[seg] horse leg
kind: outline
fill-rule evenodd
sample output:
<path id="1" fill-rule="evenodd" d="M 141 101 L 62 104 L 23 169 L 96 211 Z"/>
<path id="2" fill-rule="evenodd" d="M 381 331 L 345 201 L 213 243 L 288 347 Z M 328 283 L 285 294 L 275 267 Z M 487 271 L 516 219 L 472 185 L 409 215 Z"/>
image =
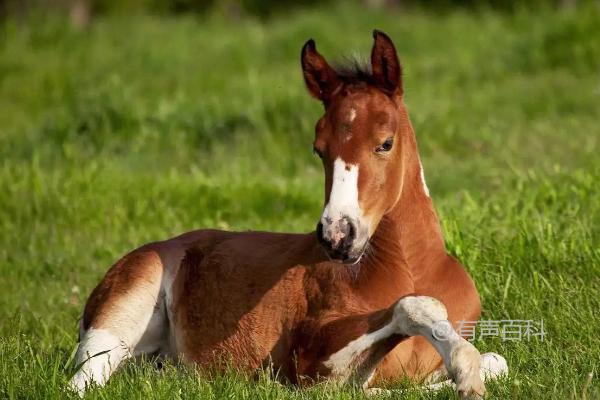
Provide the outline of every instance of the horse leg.
<path id="1" fill-rule="evenodd" d="M 400 341 L 412 336 L 422 336 L 433 345 L 442 358 L 449 377 L 455 382 L 457 392 L 463 397 L 474 396 L 483 396 L 485 389 L 480 373 L 480 354 L 474 346 L 455 332 L 447 318 L 446 307 L 439 301 L 429 296 L 406 296 L 398 301 L 379 316 L 375 327 L 351 341 L 328 357 L 322 364 L 329 372 L 332 377 L 367 388 L 369 380 L 378 364 Z"/>
<path id="2" fill-rule="evenodd" d="M 106 383 L 110 376 L 125 359 L 145 354 L 153 354 L 165 349 L 168 325 L 162 286 L 162 264 L 158 255 L 153 252 L 131 253 L 117 263 L 108 273 L 89 298 L 80 327 L 80 340 L 75 358 L 79 369 L 70 381 L 70 387 L 81 396 L 92 383 L 102 386 Z"/>
<path id="3" fill-rule="evenodd" d="M 508 366 L 506 360 L 500 355 L 496 353 L 491 352 L 487 353 L 481 354 L 480 365 L 480 376 L 484 382 L 490 381 L 506 375 L 508 372 Z M 423 389 L 436 391 L 446 387 L 454 387 L 444 364 L 425 379 L 425 383 L 422 387 Z"/>

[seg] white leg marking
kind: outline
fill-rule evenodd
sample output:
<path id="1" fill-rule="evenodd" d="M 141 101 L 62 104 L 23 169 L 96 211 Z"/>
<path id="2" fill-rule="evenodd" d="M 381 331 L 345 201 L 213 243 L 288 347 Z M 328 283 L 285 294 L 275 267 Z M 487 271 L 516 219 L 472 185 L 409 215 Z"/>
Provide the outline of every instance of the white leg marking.
<path id="1" fill-rule="evenodd" d="M 474 346 L 455 332 L 447 318 L 447 312 L 442 303 L 433 298 L 425 296 L 411 296 L 401 299 L 395 306 L 393 320 L 397 322 L 399 333 L 412 336 L 420 335 L 426 338 L 436 349 L 442 357 L 449 375 L 455 382 L 459 393 L 462 397 L 473 396 L 483 396 L 485 389 L 480 374 L 480 354 Z M 438 329 L 445 326 L 450 329 Z"/>
<path id="2" fill-rule="evenodd" d="M 359 355 L 376 343 L 394 334 L 395 332 L 395 328 L 392 324 L 388 324 L 378 330 L 363 335 L 347 344 L 347 345 L 330 356 L 328 360 L 324 362 L 324 365 L 331 370 L 332 375 L 337 379 L 347 379 L 352 372 L 352 365 Z"/>
<path id="3" fill-rule="evenodd" d="M 70 382 L 70 387 L 81 395 L 93 381 L 100 386 L 104 385 L 123 360 L 145 354 L 151 354 L 167 348 L 168 336 L 168 325 L 164 300 L 160 293 L 160 281 L 158 280 L 150 285 L 140 286 L 134 291 L 127 293 L 119 302 L 119 307 L 112 311 L 110 320 L 101 328 L 90 328 L 81 335 L 75 363 L 82 365 Z"/>
<path id="4" fill-rule="evenodd" d="M 93 382 L 101 386 L 105 384 L 111 374 L 123 360 L 131 356 L 130 349 L 126 346 L 124 342 L 107 330 L 92 328 L 85 332 L 79 345 L 76 357 L 77 365 L 82 365 L 70 382 L 71 388 L 82 395 L 87 387 Z"/>
<path id="5" fill-rule="evenodd" d="M 424 379 L 425 386 L 426 385 L 437 383 L 448 379 L 448 372 L 446 369 L 445 365 L 441 365 L 438 369 L 434 370 L 431 374 Z"/>
<path id="6" fill-rule="evenodd" d="M 378 342 L 394 334 L 399 334 L 407 336 L 423 336 L 434 346 L 443 359 L 448 375 L 452 378 L 461 397 L 483 396 L 485 389 L 483 382 L 484 376 L 497 376 L 499 371 L 506 371 L 506 363 L 501 357 L 496 355 L 482 358 L 474 346 L 455 332 L 447 318 L 447 312 L 442 303 L 432 297 L 424 296 L 407 296 L 396 303 L 391 321 L 377 330 L 363 335 L 347 344 L 344 348 L 331 355 L 324 365 L 330 369 L 333 377 L 347 379 L 352 374 L 355 362 L 360 354 Z M 431 385 L 433 389 L 446 383 Z M 484 370 L 479 366 L 483 363 Z M 439 329 L 440 327 L 449 329 Z"/>
<path id="7" fill-rule="evenodd" d="M 152 316 L 147 324 L 144 328 L 143 335 L 136 341 L 132 352 L 134 357 L 160 352 L 164 356 L 170 356 L 170 347 L 168 342 L 169 336 L 168 323 L 166 311 L 166 305 L 164 301 L 162 301 L 157 304 L 153 311 Z"/>
<path id="8" fill-rule="evenodd" d="M 480 360 L 480 377 L 485 381 L 496 379 L 508 374 L 508 366 L 504 357 L 496 353 L 491 352 L 482 354 Z M 426 385 L 423 387 L 434 387 L 428 384 L 445 383 L 440 381 L 446 381 L 448 378 L 448 373 L 445 366 L 441 366 L 427 377 L 425 381 Z"/>
<path id="9" fill-rule="evenodd" d="M 508 368 L 505 358 L 495 353 L 486 353 L 481 355 L 480 377 L 485 381 L 491 380 L 508 374 Z M 442 367 L 432 373 L 426 380 L 426 384 L 417 388 L 420 389 L 435 392 L 449 387 L 456 390 L 456 384 L 449 379 L 445 379 L 449 376 L 446 369 L 443 365 Z M 408 394 L 408 391 L 402 390 L 389 390 L 378 388 L 365 388 L 365 392 L 368 396 L 375 395 L 392 395 L 390 394 L 404 395 Z M 441 378 L 446 380 L 438 382 Z"/>
<path id="10" fill-rule="evenodd" d="M 500 355 L 496 353 L 486 353 L 481 355 L 480 362 L 480 376 L 483 381 L 487 381 L 499 378 L 499 377 L 504 376 L 508 373 L 508 368 L 506 360 Z M 438 391 L 448 387 L 456 388 L 456 384 L 449 379 L 444 381 L 425 385 L 421 388 L 431 391 Z M 428 380 L 430 382 L 443 377 L 447 377 L 447 371 L 441 369 L 439 374 L 436 374 L 436 370 Z"/>
<path id="11" fill-rule="evenodd" d="M 506 359 L 502 356 L 496 353 L 491 352 L 489 353 L 485 353 L 481 355 L 481 375 L 482 379 L 486 380 L 495 379 L 499 377 L 504 376 L 508 374 L 508 367 Z"/>

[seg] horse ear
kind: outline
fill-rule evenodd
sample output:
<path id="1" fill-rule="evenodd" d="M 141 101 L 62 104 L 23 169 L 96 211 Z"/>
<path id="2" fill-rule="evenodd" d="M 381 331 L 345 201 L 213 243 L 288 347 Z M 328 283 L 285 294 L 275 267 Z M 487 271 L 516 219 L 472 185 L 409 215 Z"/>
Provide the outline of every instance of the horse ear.
<path id="1" fill-rule="evenodd" d="M 305 43 L 302 49 L 301 56 L 301 63 L 305 82 L 308 89 L 312 96 L 326 103 L 342 83 L 336 72 L 329 65 L 323 56 L 317 52 L 315 42 L 311 39 Z"/>
<path id="2" fill-rule="evenodd" d="M 401 71 L 401 67 L 396 50 L 392 41 L 386 34 L 377 30 L 373 31 L 374 42 L 371 54 L 371 64 L 373 77 L 378 87 L 389 95 L 402 95 Z"/>

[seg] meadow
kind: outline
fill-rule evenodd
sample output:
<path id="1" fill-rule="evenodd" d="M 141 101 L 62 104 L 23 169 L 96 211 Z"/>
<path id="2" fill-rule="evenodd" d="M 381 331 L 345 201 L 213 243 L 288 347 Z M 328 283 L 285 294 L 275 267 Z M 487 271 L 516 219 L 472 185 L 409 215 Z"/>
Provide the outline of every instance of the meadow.
<path id="1" fill-rule="evenodd" d="M 372 29 L 378 27 L 395 40 L 404 69 L 406 101 L 414 124 L 430 191 L 443 225 L 448 250 L 466 265 L 482 296 L 484 320 L 544 320 L 545 337 L 510 341 L 494 336 L 475 340 L 480 351 L 496 351 L 508 359 L 510 376 L 488 385 L 490 398 L 600 398 L 600 156 L 600 9 L 591 5 L 579 9 L 500 12 L 455 10 L 441 13 L 410 9 L 392 13 L 337 6 L 294 11 L 265 21 L 249 18 L 233 22 L 218 16 L 194 17 L 120 16 L 100 17 L 85 31 L 72 30 L 61 18 L 34 18 L 27 25 L 6 21 L 0 33 L 0 399 L 77 398 L 65 388 L 72 373 L 79 315 L 88 294 L 115 260 L 138 245 L 206 226 L 238 230 L 311 231 L 322 208 L 323 180 L 320 162 L 312 153 L 313 126 L 323 110 L 305 91 L 299 64 L 300 47 L 311 36 L 327 58 L 370 51 Z M 302 390 L 277 383 L 265 373 L 256 381 L 234 372 L 218 377 L 169 364 L 159 371 L 149 362 L 123 367 L 104 389 L 90 391 L 88 398 L 104 399 L 130 398 L 361 399 L 365 395 L 350 388 L 316 387 Z M 450 390 L 428 395 L 403 382 L 407 398 L 454 398 Z"/>

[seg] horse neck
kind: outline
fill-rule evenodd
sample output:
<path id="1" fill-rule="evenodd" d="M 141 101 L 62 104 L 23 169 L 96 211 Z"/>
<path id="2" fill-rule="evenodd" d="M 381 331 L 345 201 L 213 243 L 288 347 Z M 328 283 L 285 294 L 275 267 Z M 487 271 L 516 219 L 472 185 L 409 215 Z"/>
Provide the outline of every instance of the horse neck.
<path id="1" fill-rule="evenodd" d="M 371 291 L 376 288 L 377 292 L 390 292 L 415 291 L 415 287 L 409 288 L 430 272 L 446 255 L 446 251 L 439 221 L 422 177 L 422 169 L 413 128 L 405 114 L 406 125 L 402 126 L 403 169 L 401 194 L 397 202 L 383 217 L 370 242 L 371 247 L 360 267 L 360 282 Z"/>

